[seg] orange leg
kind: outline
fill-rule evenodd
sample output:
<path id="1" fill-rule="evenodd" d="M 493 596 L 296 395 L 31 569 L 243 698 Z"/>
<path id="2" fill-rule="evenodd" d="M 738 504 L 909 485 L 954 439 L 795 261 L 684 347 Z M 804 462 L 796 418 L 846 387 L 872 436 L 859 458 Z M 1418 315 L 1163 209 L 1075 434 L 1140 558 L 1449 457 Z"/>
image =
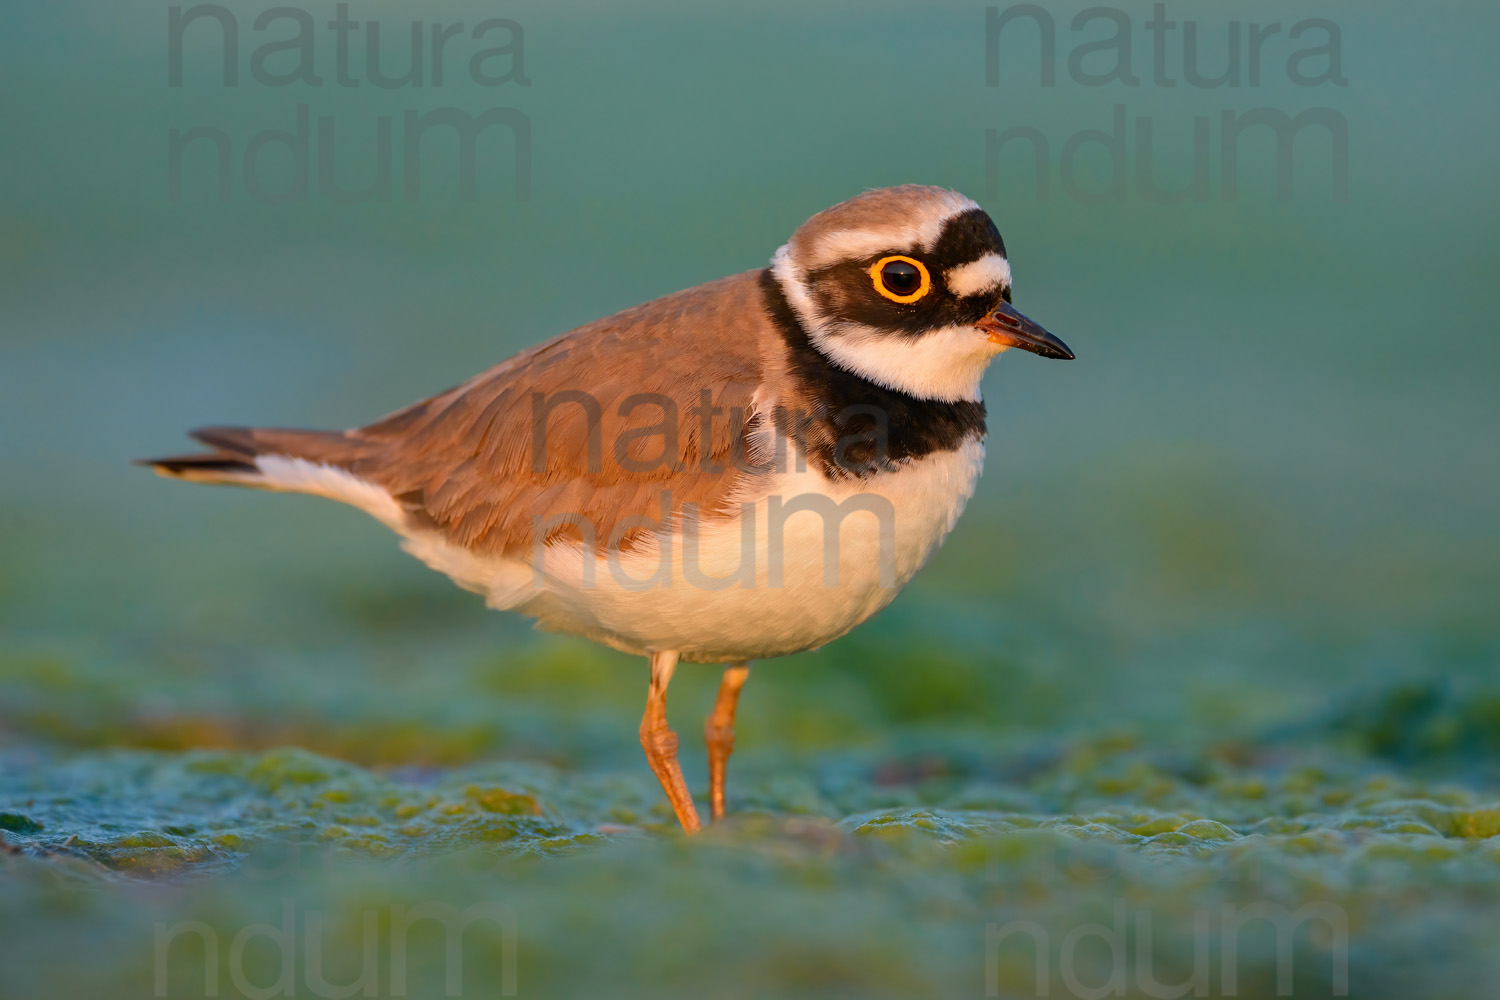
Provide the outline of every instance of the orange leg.
<path id="1" fill-rule="evenodd" d="M 735 712 L 740 691 L 749 675 L 749 665 L 739 664 L 725 670 L 714 709 L 705 722 L 705 737 L 709 758 L 711 815 L 714 820 L 722 819 L 725 812 L 725 774 L 727 761 L 733 750 Z"/>
<path id="2" fill-rule="evenodd" d="M 651 674 L 647 706 L 640 726 L 640 739 L 650 767 L 660 782 L 685 833 L 695 833 L 702 827 L 677 760 L 678 739 L 667 723 L 665 694 L 678 660 L 677 652 L 656 652 L 650 656 Z"/>

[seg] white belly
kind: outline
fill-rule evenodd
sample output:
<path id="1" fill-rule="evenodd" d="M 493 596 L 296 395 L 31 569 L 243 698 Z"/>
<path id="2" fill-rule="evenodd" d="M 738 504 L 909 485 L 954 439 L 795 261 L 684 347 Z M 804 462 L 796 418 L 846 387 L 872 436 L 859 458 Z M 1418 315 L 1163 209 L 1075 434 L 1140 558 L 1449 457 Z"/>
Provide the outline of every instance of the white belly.
<path id="1" fill-rule="evenodd" d="M 408 538 L 407 550 L 465 586 L 485 593 L 491 606 L 514 609 L 536 618 L 541 628 L 581 635 L 632 653 L 675 649 L 687 660 L 729 662 L 780 655 L 815 647 L 842 635 L 887 605 L 941 544 L 973 492 L 983 461 L 983 443 L 973 440 L 954 452 L 933 454 L 905 464 L 900 470 L 863 480 L 831 482 L 814 470 L 775 477 L 767 494 L 745 501 L 738 515 L 692 533 L 679 525 L 626 553 L 599 558 L 573 544 L 548 546 L 539 566 L 514 559 L 477 559 L 431 536 Z"/>
<path id="2" fill-rule="evenodd" d="M 738 516 L 717 520 L 695 533 L 675 524 L 626 553 L 599 557 L 575 544 L 550 544 L 535 561 L 477 555 L 454 546 L 436 532 L 411 532 L 398 505 L 386 492 L 343 471 L 270 455 L 257 461 L 275 487 L 323 495 L 361 507 L 404 536 L 406 550 L 466 588 L 484 594 L 490 606 L 532 615 L 543 629 L 577 634 L 635 654 L 674 650 L 690 661 L 731 662 L 788 654 L 821 645 L 845 633 L 887 605 L 938 548 L 971 497 L 984 461 L 983 442 L 969 441 L 953 452 L 935 453 L 865 480 L 830 481 L 812 469 L 768 478 L 759 496 L 745 498 Z"/>

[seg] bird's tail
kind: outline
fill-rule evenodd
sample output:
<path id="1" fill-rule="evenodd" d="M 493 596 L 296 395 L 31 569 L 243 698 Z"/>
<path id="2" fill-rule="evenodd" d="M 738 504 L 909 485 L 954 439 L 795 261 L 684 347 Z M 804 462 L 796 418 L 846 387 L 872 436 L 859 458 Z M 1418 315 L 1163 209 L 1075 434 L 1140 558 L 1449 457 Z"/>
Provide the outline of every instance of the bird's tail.
<path id="1" fill-rule="evenodd" d="M 363 439 L 358 431 L 322 431 L 266 428 L 212 427 L 193 430 L 189 435 L 213 449 L 206 452 L 137 461 L 165 477 L 193 482 L 244 486 L 273 491 L 309 494 L 335 500 L 361 509 L 396 530 L 401 530 L 407 512 L 378 479 L 380 449 L 376 443 Z"/>
<path id="2" fill-rule="evenodd" d="M 301 464 L 347 470 L 360 456 L 361 442 L 347 432 L 243 427 L 208 427 L 189 431 L 190 436 L 213 449 L 205 452 L 139 460 L 135 463 L 149 467 L 161 476 L 192 482 L 239 485 L 264 489 L 311 492 L 284 474 L 286 460 Z"/>

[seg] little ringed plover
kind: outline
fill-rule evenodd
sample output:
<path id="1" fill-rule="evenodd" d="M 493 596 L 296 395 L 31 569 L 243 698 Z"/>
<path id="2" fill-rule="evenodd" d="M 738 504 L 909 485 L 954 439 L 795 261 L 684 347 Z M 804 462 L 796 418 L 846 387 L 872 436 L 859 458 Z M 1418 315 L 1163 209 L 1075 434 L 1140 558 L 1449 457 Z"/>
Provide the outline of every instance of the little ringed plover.
<path id="1" fill-rule="evenodd" d="M 624 310 L 524 351 L 458 386 L 360 428 L 335 431 L 210 426 L 191 433 L 211 451 L 145 462 L 168 478 L 319 495 L 361 508 L 400 535 L 406 550 L 498 608 L 519 611 L 547 629 L 579 635 L 649 659 L 651 680 L 639 737 L 682 827 L 695 832 L 700 821 L 676 758 L 677 738 L 667 725 L 664 694 L 679 660 L 729 663 L 706 727 L 712 816 L 724 814 L 724 768 L 732 748 L 735 707 L 751 661 L 817 647 L 847 632 L 887 605 L 942 543 L 974 490 L 984 457 L 985 413 L 979 382 L 990 360 L 1011 347 L 1059 360 L 1075 357 L 1065 344 L 1011 306 L 1011 267 L 997 226 L 974 201 L 942 187 L 909 185 L 870 191 L 812 216 L 774 255 L 770 264 Z"/>

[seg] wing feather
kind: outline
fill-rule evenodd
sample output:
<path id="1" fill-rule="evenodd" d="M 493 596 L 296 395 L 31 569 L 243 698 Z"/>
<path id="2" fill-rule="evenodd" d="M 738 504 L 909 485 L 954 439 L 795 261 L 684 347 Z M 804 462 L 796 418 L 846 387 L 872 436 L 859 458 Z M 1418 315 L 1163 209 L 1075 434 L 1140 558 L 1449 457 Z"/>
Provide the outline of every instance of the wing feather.
<path id="1" fill-rule="evenodd" d="M 543 524 L 547 539 L 585 537 L 579 521 L 591 526 L 598 543 L 627 547 L 649 528 L 629 519 L 680 516 L 689 504 L 707 518 L 723 511 L 743 472 L 734 466 L 762 377 L 766 319 L 754 271 L 665 297 L 587 325 L 514 357 L 452 390 L 405 408 L 341 438 L 340 466 L 389 490 L 416 521 L 439 529 L 454 543 L 484 554 L 528 552 Z M 706 422 L 699 408 L 705 395 L 716 412 Z"/>

